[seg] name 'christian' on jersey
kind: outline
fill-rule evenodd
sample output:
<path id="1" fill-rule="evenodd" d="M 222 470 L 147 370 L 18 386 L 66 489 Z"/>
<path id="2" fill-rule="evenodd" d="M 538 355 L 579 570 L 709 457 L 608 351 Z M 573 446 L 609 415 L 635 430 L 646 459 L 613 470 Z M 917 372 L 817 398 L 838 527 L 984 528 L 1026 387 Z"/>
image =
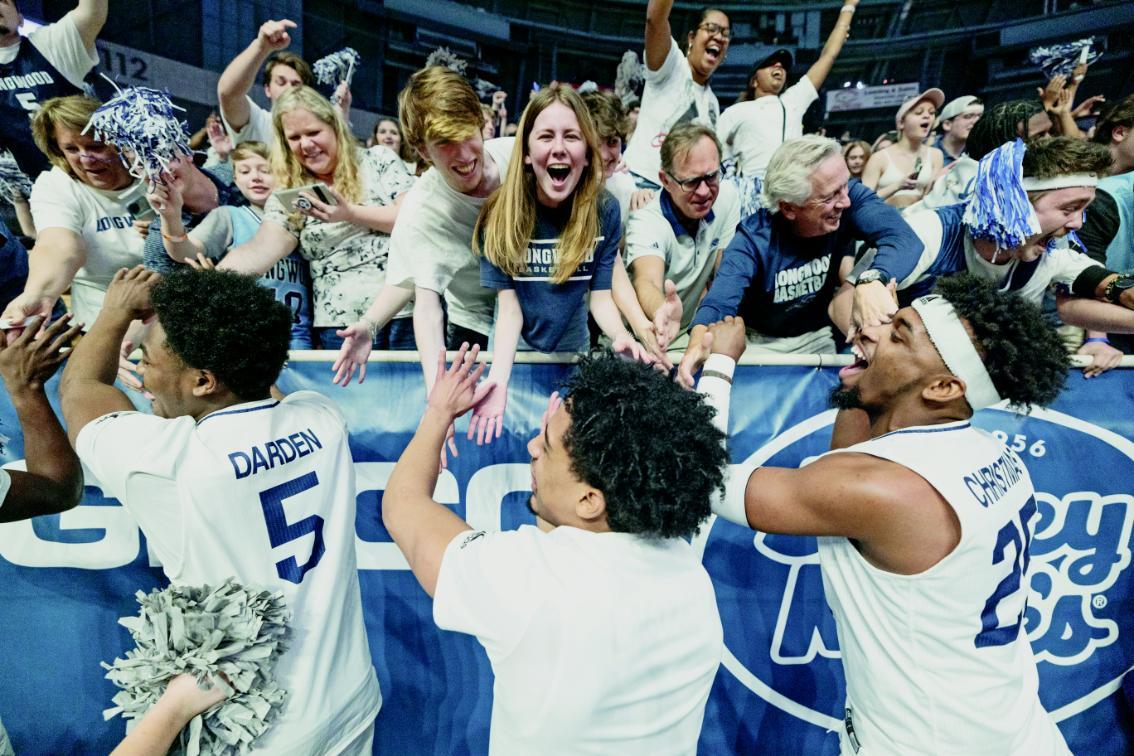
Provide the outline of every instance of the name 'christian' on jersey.
<path id="1" fill-rule="evenodd" d="M 108 496 L 116 496 L 137 520 L 172 583 L 215 584 L 231 576 L 243 584 L 281 591 L 291 614 L 289 646 L 277 664 L 276 676 L 289 695 L 282 714 L 257 745 L 266 752 L 295 754 L 333 752 L 336 743 L 349 743 L 371 724 L 381 700 L 364 627 L 355 553 L 355 477 L 345 421 L 335 405 L 317 393 L 302 391 L 279 402 L 269 399 L 240 404 L 207 415 L 198 422 L 189 416 L 165 419 L 137 412 L 113 413 L 90 423 L 80 432 L 76 445 L 81 458 Z"/>
<path id="2" fill-rule="evenodd" d="M 846 537 L 820 537 L 818 548 L 825 594 L 835 616 L 847 683 L 846 726 L 841 735 L 843 753 L 898 754 L 918 752 L 984 754 L 1069 754 L 1061 733 L 1039 701 L 1037 665 L 1022 625 L 1030 578 L 1028 549 L 1038 517 L 1032 481 L 1021 459 L 991 435 L 964 422 L 907 428 L 831 453 L 861 453 L 899 463 L 927 480 L 953 508 L 961 527 L 961 540 L 951 553 L 929 569 L 914 575 L 895 574 L 872 566 Z"/>

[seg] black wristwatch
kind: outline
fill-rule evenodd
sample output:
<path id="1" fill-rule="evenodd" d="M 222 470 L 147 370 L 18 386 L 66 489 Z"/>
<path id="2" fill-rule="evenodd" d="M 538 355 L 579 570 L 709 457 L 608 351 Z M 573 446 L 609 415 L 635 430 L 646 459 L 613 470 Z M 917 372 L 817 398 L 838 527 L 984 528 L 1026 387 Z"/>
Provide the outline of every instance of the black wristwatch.
<path id="1" fill-rule="evenodd" d="M 879 282 L 885 285 L 890 282 L 891 276 L 885 272 L 877 269 L 872 268 L 865 271 L 858 276 L 855 283 L 855 286 L 868 283 Z"/>
<path id="2" fill-rule="evenodd" d="M 1120 304 L 1120 299 L 1123 292 L 1134 287 L 1134 275 L 1128 273 L 1124 274 L 1120 274 L 1110 281 L 1105 288 L 1104 296 L 1107 301 L 1116 304 Z"/>

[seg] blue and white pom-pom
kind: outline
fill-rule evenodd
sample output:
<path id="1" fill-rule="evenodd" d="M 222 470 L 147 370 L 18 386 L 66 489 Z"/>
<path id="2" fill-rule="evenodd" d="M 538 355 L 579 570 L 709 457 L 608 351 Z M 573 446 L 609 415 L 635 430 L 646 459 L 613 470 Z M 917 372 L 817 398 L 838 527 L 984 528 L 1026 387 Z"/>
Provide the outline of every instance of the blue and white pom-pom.
<path id="1" fill-rule="evenodd" d="M 998 249 L 1009 249 L 1022 246 L 1028 237 L 1040 233 L 1038 219 L 1023 187 L 1022 162 L 1026 149 L 1022 140 L 1006 143 L 984 156 L 979 162 L 972 193 L 965 210 L 963 222 L 973 237 L 994 242 Z"/>
<path id="2" fill-rule="evenodd" d="M 350 86 L 354 72 L 360 64 L 361 60 L 358 52 L 352 48 L 347 47 L 339 51 L 323 57 L 314 64 L 313 69 L 318 83 L 335 88 L 344 82 Z"/>
<path id="3" fill-rule="evenodd" d="M 29 178 L 20 168 L 11 152 L 5 150 L 0 152 L 0 197 L 10 200 L 29 198 L 32 190 L 32 183 Z"/>
<path id="4" fill-rule="evenodd" d="M 117 147 L 131 175 L 157 183 L 163 183 L 160 177 L 176 157 L 192 155 L 188 142 L 187 124 L 176 117 L 174 110 L 184 110 L 173 105 L 167 93 L 144 87 L 133 87 L 118 91 L 117 95 L 96 110 L 82 133 L 92 132 L 95 138 Z"/>
<path id="5" fill-rule="evenodd" d="M 119 714 L 128 720 L 128 732 L 160 697 L 170 679 L 185 672 L 194 675 L 199 683 L 207 679 L 228 681 L 235 693 L 193 719 L 183 730 L 172 752 L 191 755 L 247 754 L 259 736 L 270 726 L 283 704 L 287 693 L 275 682 L 274 667 L 285 646 L 287 612 L 281 594 L 246 588 L 229 579 L 215 587 L 172 585 L 163 590 L 136 594 L 140 607 L 138 616 L 119 619 L 138 644 L 111 665 L 103 663 L 107 677 L 121 689 L 113 698 L 114 707 L 103 711 L 106 720 Z"/>
<path id="6" fill-rule="evenodd" d="M 1075 67 L 1081 64 L 1091 65 L 1101 57 L 1102 53 L 1092 51 L 1093 38 L 1085 38 L 1073 42 L 1043 46 L 1032 48 L 1029 54 L 1030 61 L 1041 68 L 1048 79 L 1058 75 L 1070 77 Z"/>

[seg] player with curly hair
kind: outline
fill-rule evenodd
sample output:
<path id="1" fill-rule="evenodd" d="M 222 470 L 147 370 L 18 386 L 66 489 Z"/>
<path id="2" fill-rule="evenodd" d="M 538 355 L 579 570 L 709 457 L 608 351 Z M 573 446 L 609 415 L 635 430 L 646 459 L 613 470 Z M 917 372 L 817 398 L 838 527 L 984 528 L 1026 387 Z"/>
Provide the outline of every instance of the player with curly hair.
<path id="1" fill-rule="evenodd" d="M 229 578 L 282 593 L 290 614 L 290 645 L 275 665 L 274 677 L 288 693 L 287 706 L 255 743 L 257 751 L 276 754 L 370 754 L 381 694 L 371 660 L 363 618 L 355 552 L 355 479 L 345 420 L 333 403 L 315 392 L 299 391 L 277 402 L 268 394 L 288 358 L 292 312 L 254 278 L 215 270 L 183 270 L 165 277 L 140 267 L 116 273 L 94 325 L 75 349 L 61 380 L 62 407 L 69 435 L 81 461 L 107 496 L 117 498 L 137 521 L 172 584 L 216 585 Z M 140 413 L 115 385 L 119 345 L 131 320 L 156 317 L 143 341 L 139 373 L 152 400 L 153 414 Z"/>
<path id="2" fill-rule="evenodd" d="M 694 753 L 708 696 L 723 650 L 722 628 L 710 579 L 687 540 L 710 515 L 710 498 L 721 488 L 727 455 L 707 403 L 650 368 L 606 354 L 585 359 L 567 383 L 565 400 L 553 393 L 537 435 L 527 444 L 531 459 L 531 506 L 540 524 L 502 532 L 473 531 L 465 521 L 432 498 L 438 475 L 438 458 L 448 427 L 488 390 L 488 383 L 476 384 L 484 366 L 473 369 L 479 349 L 466 344 L 448 369 L 442 354 L 423 420 L 387 483 L 382 504 L 383 522 L 427 593 L 434 597 L 434 619 L 440 628 L 474 634 L 486 650 L 495 675 L 489 750 L 491 754 Z"/>
<path id="3" fill-rule="evenodd" d="M 1054 329 L 1045 322 L 1037 306 L 978 277 L 963 275 L 940 280 L 937 291 L 898 311 L 890 323 L 863 328 L 855 338 L 856 364 L 843 369 L 832 401 L 839 407 L 830 452 L 799 469 L 737 465 L 713 511 L 727 520 L 758 531 L 816 536 L 826 598 L 835 616 L 846 679 L 845 723 L 839 734 L 843 754 L 958 753 L 1070 754 L 1061 734 L 1039 700 L 1036 662 L 1022 627 L 1031 577 L 1028 548 L 1038 520 L 1035 492 L 1021 457 L 969 421 L 976 410 L 1005 401 L 1021 409 L 1054 401 L 1066 379 L 1069 361 Z M 742 321 L 717 322 L 709 331 L 712 353 L 700 383 L 726 426 L 731 375 L 746 338 Z"/>

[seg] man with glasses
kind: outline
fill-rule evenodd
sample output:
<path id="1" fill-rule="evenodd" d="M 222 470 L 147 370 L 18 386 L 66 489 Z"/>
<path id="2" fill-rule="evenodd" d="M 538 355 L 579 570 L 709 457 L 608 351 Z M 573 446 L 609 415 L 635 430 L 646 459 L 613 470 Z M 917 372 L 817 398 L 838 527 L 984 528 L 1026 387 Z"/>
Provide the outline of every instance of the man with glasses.
<path id="1" fill-rule="evenodd" d="M 645 37 L 645 82 L 637 124 L 626 150 L 626 161 L 640 188 L 660 189 L 655 180 L 659 170 L 661 146 L 670 130 L 678 124 L 692 121 L 714 128 L 720 111 L 718 100 L 707 82 L 726 56 L 731 33 L 729 20 L 723 11 L 711 8 L 702 10 L 696 22 L 687 32 L 685 56 L 673 38 L 669 18 L 673 0 L 650 0 L 648 4 Z"/>
<path id="2" fill-rule="evenodd" d="M 625 257 L 639 301 L 645 314 L 652 319 L 665 302 L 666 281 L 672 281 L 682 305 L 681 321 L 671 329 L 678 339 L 669 348 L 683 348 L 697 307 L 717 268 L 722 251 L 732 239 L 739 220 L 738 198 L 732 186 L 721 184 L 721 147 L 712 129 L 695 123 L 686 123 L 673 128 L 660 150 L 661 168 L 658 177 L 663 189 L 648 205 L 632 213 L 627 223 Z"/>
<path id="3" fill-rule="evenodd" d="M 700 338 L 709 324 L 740 314 L 749 328 L 748 339 L 750 349 L 779 353 L 834 353 L 835 346 L 826 309 L 839 282 L 844 260 L 849 265 L 857 240 L 877 249 L 872 270 L 860 277 L 854 299 L 856 321 L 870 326 L 888 322 L 897 305 L 886 284 L 890 279 L 903 279 L 914 269 L 924 246 L 900 215 L 859 182 L 852 183 L 838 143 L 832 139 L 811 135 L 785 142 L 770 160 L 762 189 L 763 208 L 743 220 L 723 255 L 719 270 L 693 318 L 690 343 L 679 368 L 679 380 L 691 388 L 694 374 L 708 357 Z"/>

